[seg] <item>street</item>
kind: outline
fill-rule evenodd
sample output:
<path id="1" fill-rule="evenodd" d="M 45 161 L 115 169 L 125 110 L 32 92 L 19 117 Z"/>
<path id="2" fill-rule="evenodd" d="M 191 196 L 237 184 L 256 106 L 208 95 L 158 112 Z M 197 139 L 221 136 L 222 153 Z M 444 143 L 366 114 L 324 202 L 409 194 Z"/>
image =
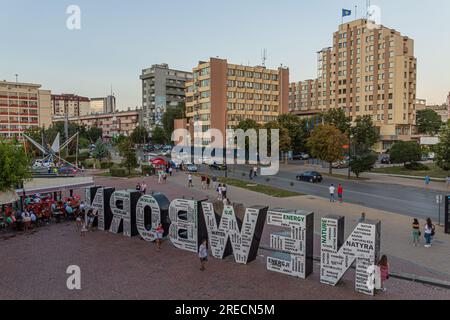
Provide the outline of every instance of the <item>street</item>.
<path id="1" fill-rule="evenodd" d="M 369 208 L 383 210 L 421 219 L 431 217 L 434 221 L 438 221 L 439 207 L 436 201 L 436 196 L 442 194 L 442 192 L 416 187 L 385 183 L 379 183 L 368 180 L 360 180 L 360 181 L 341 179 L 324 176 L 324 182 L 317 184 L 296 181 L 296 175 L 305 171 L 310 171 L 313 169 L 301 166 L 298 166 L 298 170 L 293 171 L 291 166 L 288 170 L 285 166 L 281 165 L 280 171 L 276 176 L 268 177 L 264 177 L 258 176 L 253 182 L 261 184 L 267 184 L 271 186 L 323 198 L 328 198 L 328 189 L 331 184 L 337 186 L 340 182 L 344 188 L 344 201 L 350 203 L 360 205 Z M 249 177 L 250 166 L 234 166 L 229 168 L 228 177 L 247 180 L 250 182 Z M 200 166 L 200 172 L 225 177 L 225 171 L 212 171 L 206 166 Z M 441 207 L 441 214 L 445 210 Z"/>

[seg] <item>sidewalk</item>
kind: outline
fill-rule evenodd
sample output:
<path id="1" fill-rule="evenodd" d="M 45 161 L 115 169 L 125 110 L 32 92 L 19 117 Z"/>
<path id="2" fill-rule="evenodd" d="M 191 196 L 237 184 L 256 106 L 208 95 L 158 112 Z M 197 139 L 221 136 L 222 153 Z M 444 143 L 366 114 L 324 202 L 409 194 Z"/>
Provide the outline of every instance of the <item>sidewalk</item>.
<path id="1" fill-rule="evenodd" d="M 305 196 L 281 199 L 272 197 L 247 190 L 228 186 L 228 196 L 233 203 L 242 203 L 247 206 L 256 205 L 267 205 L 273 208 L 303 209 L 315 212 L 315 232 L 318 236 L 320 229 L 320 218 L 331 214 L 344 216 L 346 220 L 346 237 L 353 230 L 362 212 L 366 212 L 368 219 L 382 221 L 382 238 L 381 249 L 383 254 L 387 254 L 390 258 L 392 271 L 431 277 L 441 280 L 450 281 L 450 235 L 443 234 L 443 227 L 437 227 L 434 246 L 428 250 L 422 246 L 413 247 L 411 231 L 412 219 L 401 215 L 379 210 L 366 208 L 358 205 L 331 203 L 324 199 L 311 196 Z M 201 194 L 207 194 L 211 200 L 216 198 L 216 190 L 202 190 L 199 178 L 194 177 L 194 188 L 189 190 Z M 184 174 L 180 173 L 170 179 L 170 183 L 174 183 L 184 187 L 187 183 L 187 178 Z M 266 225 L 263 237 L 262 245 L 268 245 L 271 228 Z M 320 256 L 320 245 L 316 242 L 315 249 L 315 256 Z M 425 221 L 420 221 L 421 225 L 425 225 Z"/>

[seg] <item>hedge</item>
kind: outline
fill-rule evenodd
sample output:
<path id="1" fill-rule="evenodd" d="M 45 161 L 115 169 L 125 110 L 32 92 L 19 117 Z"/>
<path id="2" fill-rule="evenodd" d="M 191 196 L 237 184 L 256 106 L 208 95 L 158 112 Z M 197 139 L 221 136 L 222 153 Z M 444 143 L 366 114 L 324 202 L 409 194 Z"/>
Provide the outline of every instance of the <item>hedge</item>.
<path id="1" fill-rule="evenodd" d="M 111 167 L 110 170 L 110 172 L 111 176 L 116 177 L 127 177 L 128 175 L 128 170 L 124 169 L 126 168 L 115 167 Z"/>

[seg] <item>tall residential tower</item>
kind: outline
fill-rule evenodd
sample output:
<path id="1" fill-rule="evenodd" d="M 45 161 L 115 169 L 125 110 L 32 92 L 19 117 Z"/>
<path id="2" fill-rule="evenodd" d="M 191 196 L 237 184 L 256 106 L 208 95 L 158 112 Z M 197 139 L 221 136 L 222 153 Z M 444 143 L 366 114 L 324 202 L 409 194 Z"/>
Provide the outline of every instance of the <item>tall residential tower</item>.
<path id="1" fill-rule="evenodd" d="M 290 97 L 290 112 L 303 116 L 313 115 L 334 108 L 342 108 L 354 121 L 357 116 L 370 115 L 379 131 L 381 143 L 376 149 L 388 150 L 397 140 L 409 140 L 414 132 L 415 121 L 416 79 L 417 62 L 414 56 L 414 43 L 412 39 L 401 35 L 398 31 L 382 26 L 375 28 L 365 18 L 339 25 L 339 30 L 333 34 L 333 47 L 326 48 L 318 52 L 318 70 L 317 79 L 305 82 L 291 84 Z"/>

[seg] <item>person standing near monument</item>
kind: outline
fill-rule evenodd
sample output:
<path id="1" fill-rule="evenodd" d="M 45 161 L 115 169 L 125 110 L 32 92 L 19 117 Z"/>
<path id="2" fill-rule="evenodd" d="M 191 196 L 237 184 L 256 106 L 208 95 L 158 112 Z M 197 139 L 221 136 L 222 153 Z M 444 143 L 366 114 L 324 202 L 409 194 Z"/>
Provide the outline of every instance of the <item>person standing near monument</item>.
<path id="1" fill-rule="evenodd" d="M 343 191 L 344 193 L 343 186 L 340 184 L 339 183 L 338 190 L 338 198 L 340 203 L 343 203 Z"/>
<path id="2" fill-rule="evenodd" d="M 413 246 L 417 247 L 419 245 L 420 241 L 420 236 L 421 234 L 420 229 L 420 225 L 418 219 L 414 219 L 412 227 L 413 245 Z"/>
<path id="3" fill-rule="evenodd" d="M 429 218 L 428 218 L 424 228 L 424 236 L 426 241 L 425 248 L 431 248 L 432 244 L 432 240 L 435 234 L 435 227 L 433 224 L 431 219 Z"/>
<path id="4" fill-rule="evenodd" d="M 335 195 L 336 189 L 334 185 L 335 184 L 331 184 L 331 186 L 329 188 L 330 198 L 330 202 L 335 202 Z"/>
<path id="5" fill-rule="evenodd" d="M 208 252 L 207 241 L 205 238 L 202 242 L 202 243 L 199 248 L 199 255 L 201 267 L 200 268 L 201 271 L 205 271 L 206 270 L 205 266 L 207 261 L 208 261 Z"/>
<path id="6" fill-rule="evenodd" d="M 389 267 L 388 260 L 386 255 L 383 255 L 378 265 L 380 269 L 381 283 L 381 290 L 382 292 L 386 292 L 385 283 L 389 278 Z"/>
<path id="7" fill-rule="evenodd" d="M 156 242 L 157 246 L 157 250 L 160 251 L 161 247 L 161 245 L 164 233 L 164 229 L 162 225 L 163 224 L 159 224 L 155 231 L 156 231 L 156 235 L 157 237 Z"/>

